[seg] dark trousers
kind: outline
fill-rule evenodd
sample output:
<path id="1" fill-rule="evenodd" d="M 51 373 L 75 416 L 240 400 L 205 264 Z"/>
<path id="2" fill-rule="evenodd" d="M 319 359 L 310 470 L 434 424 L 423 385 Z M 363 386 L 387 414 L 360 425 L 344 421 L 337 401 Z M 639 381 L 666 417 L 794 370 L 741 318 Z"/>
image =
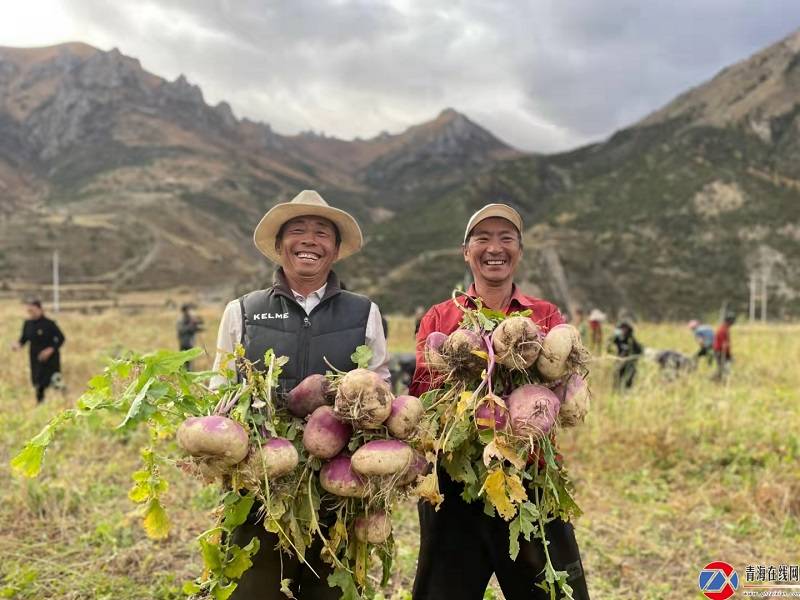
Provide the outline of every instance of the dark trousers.
<path id="1" fill-rule="evenodd" d="M 419 502 L 420 534 L 420 548 L 413 594 L 413 600 L 481 600 L 494 572 L 506 600 L 549 600 L 549 595 L 535 584 L 544 580 L 545 555 L 541 541 L 533 536 L 530 542 L 520 539 L 520 551 L 515 562 L 509 558 L 509 524 L 500 517 L 490 517 L 483 512 L 483 502 L 465 503 L 458 494 L 461 487 L 445 477 L 439 479 L 445 499 L 438 512 L 427 502 Z M 569 572 L 568 582 L 572 588 L 575 600 L 588 600 L 589 597 L 579 551 L 572 524 L 556 519 L 545 526 L 549 551 L 555 570 Z"/>
<path id="2" fill-rule="evenodd" d="M 44 400 L 45 390 L 48 386 L 44 384 L 38 384 L 35 386 L 36 392 L 36 397 L 37 403 L 42 403 Z"/>
<path id="3" fill-rule="evenodd" d="M 321 561 L 320 554 L 322 544 L 318 537 L 305 553 L 306 559 L 318 576 L 304 563 L 298 560 L 294 555 L 279 551 L 276 547 L 278 542 L 278 536 L 265 530 L 261 521 L 257 522 L 252 512 L 251 517 L 233 533 L 233 542 L 243 547 L 255 536 L 259 539 L 260 549 L 252 559 L 254 564 L 242 577 L 230 600 L 278 600 L 286 598 L 280 591 L 282 579 L 291 579 L 290 587 L 297 600 L 339 600 L 342 591 L 337 587 L 333 588 L 328 585 L 327 578 L 332 572 L 332 567 Z"/>
<path id="4" fill-rule="evenodd" d="M 717 369 L 712 379 L 719 381 L 725 380 L 730 373 L 731 360 L 730 355 L 715 350 L 715 358 L 717 365 Z"/>
<path id="5" fill-rule="evenodd" d="M 636 363 L 636 359 L 623 358 L 621 363 L 617 367 L 615 373 L 614 386 L 615 390 L 620 391 L 631 388 L 634 382 L 637 369 Z"/>
<path id="6" fill-rule="evenodd" d="M 705 356 L 709 365 L 713 364 L 714 360 L 714 353 L 711 347 L 702 346 L 695 355 L 698 362 L 699 362 L 700 358 Z"/>

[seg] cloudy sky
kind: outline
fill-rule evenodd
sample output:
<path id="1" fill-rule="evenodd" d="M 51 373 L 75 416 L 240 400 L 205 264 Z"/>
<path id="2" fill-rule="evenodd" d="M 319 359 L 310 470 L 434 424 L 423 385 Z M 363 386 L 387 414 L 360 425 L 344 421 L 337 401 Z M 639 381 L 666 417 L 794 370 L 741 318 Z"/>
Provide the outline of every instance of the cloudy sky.
<path id="1" fill-rule="evenodd" d="M 0 25 L 0 45 L 33 46 L 76 40 L 138 57 L 146 69 L 171 80 L 182 73 L 201 86 L 209 103 L 228 100 L 237 115 L 269 122 L 277 132 L 288 134 L 311 129 L 344 138 L 373 136 L 383 130 L 394 132 L 433 117 L 444 107 L 455 107 L 518 148 L 537 151 L 564 150 L 602 137 L 641 118 L 682 91 L 714 75 L 719 70 L 800 28 L 800 0 L 143 0 L 9 0 L 4 3 Z"/>

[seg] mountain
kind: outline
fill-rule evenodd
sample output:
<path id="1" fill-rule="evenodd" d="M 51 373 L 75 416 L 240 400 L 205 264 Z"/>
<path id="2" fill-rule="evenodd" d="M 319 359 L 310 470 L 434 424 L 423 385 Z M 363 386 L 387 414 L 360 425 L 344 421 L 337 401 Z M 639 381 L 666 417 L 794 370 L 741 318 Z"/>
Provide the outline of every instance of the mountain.
<path id="1" fill-rule="evenodd" d="M 0 280 L 11 281 L 47 281 L 51 249 L 61 250 L 64 281 L 108 284 L 120 289 L 153 287 L 257 285 L 269 278 L 270 268 L 251 245 L 252 227 L 269 207 L 311 186 L 321 191 L 330 202 L 352 211 L 366 226 L 390 217 L 397 208 L 417 204 L 506 158 L 521 155 L 454 110 L 446 110 L 434 120 L 397 134 L 350 142 L 309 134 L 283 137 L 266 124 L 236 118 L 227 103 L 209 106 L 200 89 L 182 76 L 171 82 L 145 71 L 137 60 L 114 50 L 105 52 L 78 42 L 45 48 L 0 48 Z M 416 183 L 414 174 L 423 166 L 432 176 Z"/>
<path id="2" fill-rule="evenodd" d="M 488 201 L 508 202 L 525 217 L 523 288 L 554 300 L 564 308 L 599 306 L 612 314 L 629 313 L 650 318 L 682 318 L 715 313 L 723 303 L 740 311 L 746 308 L 750 275 L 769 273 L 770 315 L 800 315 L 800 35 L 799 31 L 723 72 L 603 142 L 553 155 L 525 155 L 507 146 L 467 117 L 451 109 L 404 132 L 348 141 L 310 133 L 288 136 L 274 132 L 269 125 L 236 118 L 225 103 L 209 107 L 199 89 L 182 77 L 170 82 L 144 71 L 135 59 L 78 44 L 36 49 L 0 49 L 0 279 L 15 281 L 47 281 L 49 250 L 59 247 L 66 281 L 107 284 L 124 289 L 175 286 L 242 288 L 264 283 L 270 268 L 252 247 L 251 230 L 265 210 L 306 187 L 316 187 L 330 202 L 352 211 L 363 224 L 367 241 L 363 252 L 337 266 L 350 288 L 371 294 L 386 311 L 409 311 L 447 296 L 465 274 L 459 246 L 468 215 Z"/>
<path id="3" fill-rule="evenodd" d="M 402 229 L 391 221 L 378 225 L 379 237 L 364 253 L 368 263 L 382 255 L 403 254 L 397 250 L 407 239 L 413 254 L 395 258 L 398 264 L 370 290 L 383 305 L 406 308 L 425 303 L 429 296 L 444 298 L 453 284 L 465 275 L 457 247 L 467 215 L 489 199 L 515 205 L 531 226 L 525 235 L 524 284 L 529 291 L 556 300 L 562 307 L 599 306 L 614 314 L 627 313 L 652 318 L 677 319 L 716 314 L 723 302 L 740 312 L 747 310 L 750 276 L 767 274 L 770 315 L 800 315 L 800 31 L 745 60 L 722 71 L 710 81 L 686 93 L 634 125 L 597 144 L 550 156 L 527 156 L 502 162 L 437 201 L 395 217 L 405 225 Z M 418 289 L 419 275 L 425 275 L 426 288 Z M 400 296 L 395 290 L 413 290 Z"/>

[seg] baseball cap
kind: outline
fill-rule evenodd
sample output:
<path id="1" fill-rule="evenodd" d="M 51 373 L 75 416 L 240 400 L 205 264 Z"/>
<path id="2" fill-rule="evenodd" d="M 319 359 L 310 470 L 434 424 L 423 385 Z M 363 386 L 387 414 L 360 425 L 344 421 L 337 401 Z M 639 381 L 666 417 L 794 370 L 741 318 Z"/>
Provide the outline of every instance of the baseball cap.
<path id="1" fill-rule="evenodd" d="M 518 212 L 509 205 L 498 203 L 492 203 L 485 206 L 473 214 L 467 225 L 464 236 L 464 243 L 466 243 L 467 238 L 474 227 L 487 218 L 496 217 L 504 218 L 509 221 L 521 232 L 523 228 L 522 219 Z"/>

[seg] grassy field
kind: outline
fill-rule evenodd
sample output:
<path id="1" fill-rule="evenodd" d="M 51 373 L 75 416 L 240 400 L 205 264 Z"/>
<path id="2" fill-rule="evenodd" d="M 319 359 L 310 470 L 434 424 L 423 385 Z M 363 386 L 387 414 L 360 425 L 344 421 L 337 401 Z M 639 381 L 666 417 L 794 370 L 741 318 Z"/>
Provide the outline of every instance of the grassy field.
<path id="1" fill-rule="evenodd" d="M 678 381 L 664 381 L 653 364 L 642 363 L 635 389 L 624 397 L 610 393 L 611 357 L 597 357 L 593 366 L 594 408 L 585 426 L 561 435 L 562 449 L 577 486 L 577 497 L 586 514 L 575 525 L 593 599 L 701 598 L 696 585 L 699 569 L 712 560 L 732 562 L 743 578 L 745 565 L 800 563 L 800 417 L 799 325 L 739 325 L 732 330 L 736 361 L 731 379 L 724 385 L 712 383 L 708 367 Z M 85 422 L 73 428 L 54 445 L 39 479 L 21 480 L 11 476 L 7 460 L 57 411 L 72 404 L 91 375 L 101 370 L 104 358 L 124 348 L 143 350 L 173 346 L 175 311 L 109 312 L 98 315 L 62 314 L 58 320 L 67 337 L 62 367 L 70 387 L 66 396 L 51 391 L 45 405 L 36 407 L 28 380 L 27 353 L 12 354 L 7 347 L 18 335 L 22 317 L 20 304 L 0 304 L 0 545 L 0 597 L 34 599 L 179 599 L 182 582 L 195 576 L 199 564 L 193 539 L 211 523 L 208 514 L 215 492 L 171 472 L 168 505 L 176 524 L 168 541 L 148 541 L 138 526 L 137 508 L 127 499 L 130 475 L 138 466 L 138 448 L 144 439 L 136 434 L 123 438 L 110 432 L 99 422 Z M 399 511 L 396 527 L 398 542 L 397 573 L 385 595 L 397 599 L 408 598 L 415 567 L 417 536 L 415 508 L 410 503 Z M 642 325 L 636 331 L 645 346 L 692 351 L 692 339 L 682 325 Z M 413 347 L 411 320 L 391 319 L 391 345 L 395 352 Z M 222 306 L 202 310 L 209 328 L 202 341 L 213 354 L 217 318 Z M 486 597 L 502 597 L 491 589 Z"/>

